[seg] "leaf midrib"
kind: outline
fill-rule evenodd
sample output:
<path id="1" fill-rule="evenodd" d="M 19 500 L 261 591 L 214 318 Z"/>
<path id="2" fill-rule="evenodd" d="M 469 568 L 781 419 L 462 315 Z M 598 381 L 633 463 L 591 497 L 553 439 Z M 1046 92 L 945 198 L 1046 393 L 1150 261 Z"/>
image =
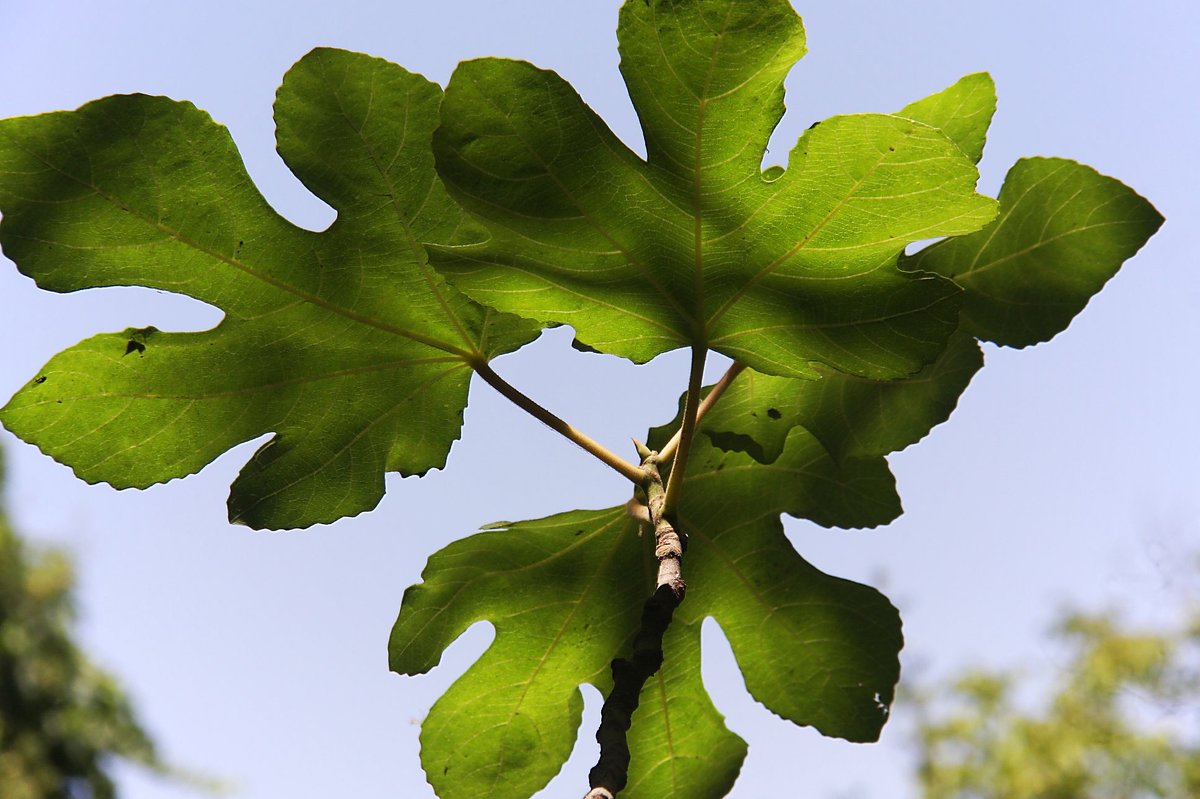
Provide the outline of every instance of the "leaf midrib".
<path id="1" fill-rule="evenodd" d="M 24 407 L 34 407 L 62 402 L 88 401 L 98 399 L 171 400 L 186 401 L 200 401 L 231 397 L 248 396 L 261 392 L 269 392 L 295 385 L 307 385 L 329 380 L 405 367 L 441 363 L 461 365 L 461 359 L 449 356 L 405 359 L 292 378 L 240 388 L 201 394 L 180 394 L 101 392 L 91 393 L 84 395 L 42 400 L 30 403 Z M 46 376 L 62 374 L 78 374 L 88 377 L 92 375 L 71 370 L 47 371 Z"/>
<path id="2" fill-rule="evenodd" d="M 576 200 L 573 194 L 541 156 L 540 152 L 527 141 L 518 128 L 510 125 L 510 133 L 520 141 L 532 158 L 542 169 L 544 173 L 575 207 L 586 222 L 623 255 L 627 262 L 637 270 L 648 285 L 652 286 L 661 298 L 678 312 L 682 318 L 695 322 L 670 291 L 657 280 L 652 271 L 627 247 L 620 241 Z M 473 81 L 475 91 L 486 100 L 496 114 L 502 117 L 508 116 L 496 103 L 489 92 L 484 91 L 477 81 Z M 595 127 L 594 115 L 584 105 L 584 110 L 590 124 Z M 597 131 L 600 141 L 604 141 L 603 131 Z M 472 164 L 472 168 L 480 169 L 477 165 Z M 458 156 L 466 160 L 460 151 Z M 498 208 L 495 203 L 487 203 Z"/>
<path id="3" fill-rule="evenodd" d="M 375 149 L 368 140 L 363 131 L 367 119 L 363 119 L 362 127 L 356 125 L 347 110 L 340 91 L 330 86 L 343 119 L 356 136 L 387 190 L 388 199 L 414 259 L 429 290 L 435 298 L 447 319 L 459 334 L 463 341 L 471 350 L 474 357 L 484 357 L 480 350 L 483 342 L 476 342 L 469 334 L 460 318 L 453 310 L 436 283 L 424 247 L 415 239 L 407 212 L 401 207 L 396 188 L 387 169 Z M 397 151 L 397 157 L 403 151 L 408 132 L 410 105 L 407 101 L 412 95 L 411 87 L 406 87 L 403 126 Z M 377 73 L 371 72 L 371 88 L 367 103 L 366 117 L 369 117 L 374 101 L 374 88 Z M 431 177 L 422 206 L 434 190 L 438 181 L 436 174 Z"/>
<path id="4" fill-rule="evenodd" d="M 708 61 L 706 74 L 698 101 L 695 134 L 692 197 L 694 264 L 693 289 L 694 319 L 698 321 L 703 318 L 705 304 L 703 216 L 701 202 L 703 194 L 703 175 L 705 168 L 703 161 L 704 128 L 710 88 L 716 64 L 727 32 L 733 9 L 733 3 L 729 3 L 721 30 L 716 35 Z M 708 326 L 703 331 L 697 330 L 706 340 Z M 705 340 L 695 344 L 707 346 Z M 663 43 L 659 40 L 660 49 Z"/>
<path id="5" fill-rule="evenodd" d="M 852 186 L 842 199 L 798 242 L 782 255 L 764 267 L 732 294 L 706 322 L 707 328 L 711 330 L 729 310 L 741 300 L 747 293 L 784 263 L 791 259 L 806 247 L 835 216 L 839 214 L 854 197 L 863 184 L 872 176 L 889 155 L 889 151 L 885 150 L 880 153 L 879 157 Z"/>
<path id="6" fill-rule="evenodd" d="M 164 224 L 125 202 L 118 196 L 105 190 L 91 182 L 69 172 L 25 147 L 19 142 L 13 142 L 26 154 L 61 176 L 91 191 L 97 196 L 154 229 L 189 248 L 215 259 L 261 282 L 322 309 L 372 328 L 422 344 L 453 355 L 467 363 L 472 359 L 473 353 L 461 350 L 441 340 L 376 319 L 329 301 L 256 269 L 237 258 L 216 251 L 204 246 L 199 242 Z"/>

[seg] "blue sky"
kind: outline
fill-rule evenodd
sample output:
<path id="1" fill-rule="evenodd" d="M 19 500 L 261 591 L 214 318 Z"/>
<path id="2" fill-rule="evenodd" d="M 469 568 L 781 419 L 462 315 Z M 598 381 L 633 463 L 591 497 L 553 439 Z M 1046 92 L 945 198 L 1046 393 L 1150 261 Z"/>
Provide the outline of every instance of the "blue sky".
<path id="1" fill-rule="evenodd" d="M 1196 357 L 1200 294 L 1196 143 L 1199 10 L 1187 2 L 894 3 L 797 0 L 811 51 L 789 77 L 788 113 L 770 147 L 781 156 L 808 124 L 836 113 L 895 110 L 976 70 L 992 72 L 1001 100 L 982 167 L 981 189 L 994 195 L 1008 166 L 1021 155 L 1069 156 L 1125 181 L 1155 203 L 1168 219 L 1158 235 L 1058 339 L 1026 351 L 987 349 L 987 362 L 948 424 L 892 460 L 907 513 L 887 529 L 849 533 L 790 523 L 791 538 L 803 555 L 827 572 L 880 585 L 905 615 L 905 668 L 935 676 L 967 663 L 1024 664 L 1046 676 L 1063 664 L 1040 634 L 1063 604 L 1120 606 L 1132 618 L 1158 620 L 1182 597 L 1198 595 L 1195 561 L 1200 532 Z M 418 722 L 437 695 L 485 647 L 491 632 L 475 627 L 426 678 L 401 678 L 386 672 L 385 643 L 404 588 L 417 581 L 426 556 L 484 523 L 615 504 L 628 494 L 620 479 L 478 385 L 448 470 L 419 480 L 389 479 L 389 495 L 372 514 L 299 533 L 255 533 L 224 522 L 226 487 L 259 443 L 242 445 L 196 476 L 138 493 L 88 485 L 5 432 L 11 510 L 20 528 L 38 539 L 66 544 L 78 557 L 84 639 L 95 655 L 128 683 L 169 758 L 227 779 L 241 797 L 432 797 L 417 760 Z M 391 2 L 82 2 L 0 0 L 0 117 L 71 108 L 101 95 L 137 91 L 191 100 L 229 127 L 255 180 L 278 210 L 306 227 L 323 228 L 333 213 L 301 187 L 274 153 L 271 101 L 285 69 L 313 46 L 337 46 L 385 57 L 444 84 L 457 60 L 484 55 L 516 56 L 559 71 L 632 147 L 641 148 L 637 124 L 616 68 L 616 0 Z M 750 742 L 750 755 L 733 797 L 759 797 L 788 784 L 811 796 L 905 799 L 909 772 L 902 710 L 874 747 L 827 740 L 779 720 L 748 698 L 718 630 L 706 629 L 706 680 L 731 726 Z M 496 366 L 505 377 L 615 449 L 673 414 L 687 364 L 675 353 L 638 369 L 611 357 L 576 354 L 561 330 Z M 59 296 L 41 292 L 0 259 L 0 400 L 19 388 L 54 353 L 95 332 L 149 325 L 171 330 L 209 328 L 220 314 L 188 299 L 131 288 Z M 590 691 L 581 747 L 544 796 L 583 795 L 599 701 Z M 190 792 L 123 769 L 128 799 L 191 797 Z M 525 475 L 543 463 L 537 488 Z"/>

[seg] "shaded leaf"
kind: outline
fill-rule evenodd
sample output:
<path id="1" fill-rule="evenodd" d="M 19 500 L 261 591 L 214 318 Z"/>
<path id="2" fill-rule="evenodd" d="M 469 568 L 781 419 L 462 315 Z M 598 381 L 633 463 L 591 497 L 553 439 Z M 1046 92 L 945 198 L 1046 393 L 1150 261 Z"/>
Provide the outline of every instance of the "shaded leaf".
<path id="1" fill-rule="evenodd" d="M 184 294 L 222 308 L 226 316 L 214 330 L 172 334 L 149 329 L 96 336 L 56 356 L 3 410 L 4 425 L 92 482 L 141 487 L 195 472 L 231 447 L 268 432 L 276 433 L 242 471 L 230 494 L 230 518 L 257 527 L 293 527 L 325 522 L 373 508 L 382 496 L 384 471 L 418 474 L 442 465 L 459 432 L 472 363 L 516 348 L 537 334 L 534 325 L 481 308 L 454 291 L 428 265 L 421 241 L 451 238 L 463 220 L 434 175 L 429 143 L 442 95 L 438 86 L 385 61 L 336 50 L 315 50 L 289 71 L 275 103 L 280 153 L 299 179 L 338 210 L 337 220 L 322 234 L 300 230 L 275 214 L 250 182 L 228 132 L 190 104 L 139 95 L 111 97 L 68 112 L 0 122 L 0 237 L 6 254 L 43 287 L 57 292 L 112 285 L 141 285 Z"/>
<path id="2" fill-rule="evenodd" d="M 780 459 L 768 466 L 698 441 L 680 518 L 691 539 L 685 567 L 692 588 L 667 638 L 666 668 L 647 683 L 630 740 L 632 756 L 629 797 L 720 797 L 735 777 L 745 748 L 724 726 L 702 691 L 697 656 L 701 621 L 712 614 L 730 637 L 752 693 L 776 713 L 829 734 L 867 741 L 878 735 L 898 672 L 899 624 L 893 608 L 875 590 L 825 575 L 801 559 L 784 536 L 779 514 L 784 511 L 821 522 L 884 523 L 900 512 L 891 479 L 881 458 L 836 465 L 811 437 L 797 429 Z M 436 665 L 443 650 L 473 623 L 489 619 L 496 627 L 495 642 L 434 705 L 422 727 L 422 763 L 440 797 L 528 797 L 550 781 L 570 753 L 583 708 L 577 687 L 586 681 L 607 692 L 611 659 L 626 655 L 655 576 L 651 536 L 637 537 L 637 525 L 620 507 L 601 511 L 576 511 L 483 533 L 455 542 L 431 557 L 421 583 L 407 590 L 388 648 L 393 671 L 420 674 Z M 706 761 L 699 769 L 672 759 Z"/>
<path id="3" fill-rule="evenodd" d="M 522 62 L 486 58 L 461 64 L 450 81 L 434 145 L 440 173 L 454 196 L 489 228 L 491 237 L 434 249 L 435 263 L 459 288 L 482 303 L 544 322 L 570 323 L 587 346 L 642 362 L 677 347 L 700 342 L 769 374 L 813 376 L 813 363 L 876 379 L 909 375 L 936 358 L 956 324 L 959 296 L 952 285 L 931 275 L 903 274 L 894 265 L 908 242 L 975 231 L 994 215 L 994 201 L 973 193 L 978 172 L 959 148 L 938 130 L 902 117 L 870 114 L 832 118 L 806 132 L 792 151 L 787 170 L 760 171 L 767 139 L 783 111 L 783 77 L 805 49 L 801 24 L 786 0 L 656 0 L 625 3 L 618 32 L 624 76 L 646 136 L 648 163 L 624 146 L 560 76 Z"/>
<path id="4" fill-rule="evenodd" d="M 753 517 L 756 508 L 765 508 L 769 514 L 785 513 L 823 526 L 850 529 L 875 527 L 888 524 L 900 515 L 901 508 L 894 481 L 885 459 L 881 456 L 848 458 L 838 464 L 818 440 L 802 428 L 793 428 L 779 457 L 770 464 L 761 463 L 743 453 L 724 451 L 699 437 L 693 444 L 694 467 L 689 461 L 687 485 L 706 484 L 706 488 L 691 487 L 685 490 L 689 497 L 699 492 L 708 492 L 714 502 L 728 503 L 730 509 L 715 516 L 722 521 L 729 521 L 731 513 L 743 513 Z M 684 510 L 696 516 L 693 503 L 702 503 L 702 498 L 685 499 Z"/>
<path id="5" fill-rule="evenodd" d="M 723 449 L 743 451 L 762 462 L 771 462 L 779 456 L 792 428 L 799 425 L 813 435 L 837 459 L 883 455 L 900 450 L 922 439 L 933 427 L 947 419 L 973 376 L 983 365 L 982 354 L 974 338 L 961 332 L 952 337 L 947 348 L 938 360 L 910 378 L 891 381 L 873 381 L 832 372 L 817 380 L 798 380 L 765 375 L 748 370 L 739 376 L 704 419 L 701 431 Z"/>
<path id="6" fill-rule="evenodd" d="M 1030 158 L 1019 160 L 1008 173 L 999 197 L 1001 213 L 989 226 L 972 235 L 938 242 L 903 260 L 903 268 L 935 272 L 951 278 L 964 288 L 963 329 L 984 340 L 1018 348 L 1048 340 L 1066 328 L 1091 298 L 1162 224 L 1162 218 L 1150 203 L 1122 183 L 1081 164 L 1064 159 Z"/>

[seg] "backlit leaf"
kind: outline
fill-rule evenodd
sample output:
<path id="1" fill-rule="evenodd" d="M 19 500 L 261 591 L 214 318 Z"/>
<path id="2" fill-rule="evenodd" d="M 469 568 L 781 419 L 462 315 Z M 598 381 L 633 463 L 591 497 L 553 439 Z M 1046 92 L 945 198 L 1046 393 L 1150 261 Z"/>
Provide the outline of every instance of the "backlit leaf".
<path id="1" fill-rule="evenodd" d="M 820 447 L 800 430 L 795 430 L 782 457 L 771 466 L 760 465 L 745 455 L 710 449 L 690 473 L 679 525 L 690 535 L 684 573 L 690 585 L 703 588 L 691 592 L 676 614 L 684 623 L 712 616 L 725 632 L 751 694 L 773 712 L 798 724 L 813 726 L 823 734 L 855 741 L 875 741 L 886 721 L 899 673 L 898 653 L 902 645 L 899 614 L 886 598 L 868 586 L 826 575 L 799 557 L 785 536 L 778 510 L 829 524 L 828 508 L 844 503 L 836 519 L 863 525 L 885 523 L 899 513 L 898 500 L 893 511 L 876 515 L 868 508 L 892 478 L 882 458 L 850 461 L 838 472 Z M 771 475 L 774 466 L 795 475 L 787 498 L 784 480 Z M 846 483 L 840 490 L 816 485 L 835 475 Z M 852 507 L 856 498 L 865 506 L 857 511 Z"/>
<path id="2" fill-rule="evenodd" d="M 936 276 L 903 274 L 894 263 L 908 242 L 975 231 L 994 215 L 994 201 L 973 193 L 977 172 L 962 150 L 941 131 L 913 119 L 875 114 L 835 117 L 809 129 L 792 150 L 787 170 L 760 171 L 768 136 L 783 112 L 783 77 L 804 51 L 804 30 L 787 0 L 640 0 L 624 4 L 618 32 L 622 70 L 647 140 L 648 162 L 625 147 L 561 77 L 523 62 L 486 58 L 461 64 L 450 81 L 435 144 L 439 171 L 455 198 L 487 225 L 491 238 L 435 248 L 432 257 L 453 283 L 480 302 L 536 320 L 571 324 L 585 345 L 642 362 L 670 349 L 702 342 L 767 374 L 815 376 L 813 363 L 873 379 L 910 375 L 937 357 L 957 324 L 958 292 Z"/>
<path id="3" fill-rule="evenodd" d="M 442 94 L 437 86 L 388 62 L 335 50 L 315 50 L 289 71 L 275 103 L 280 153 L 299 178 L 338 211 L 337 221 L 321 234 L 299 229 L 275 214 L 250 182 L 228 132 L 190 104 L 139 95 L 111 97 L 70 112 L 0 121 L 0 237 L 6 255 L 44 288 L 63 292 L 98 286 L 139 285 L 186 294 L 221 308 L 226 316 L 214 330 L 173 334 L 150 329 L 96 336 L 56 356 L 3 410 L 4 425 L 91 481 L 140 487 L 193 473 L 231 447 L 266 433 L 275 433 L 240 474 L 230 496 L 230 518 L 258 527 L 293 527 L 325 522 L 373 508 L 382 496 L 385 471 L 416 475 L 443 464 L 461 425 L 472 363 L 516 348 L 536 335 L 536 326 L 480 307 L 460 295 L 428 266 L 421 241 L 452 238 L 462 219 L 434 174 L 429 144 Z"/>
<path id="4" fill-rule="evenodd" d="M 857 460 L 838 466 L 811 437 L 798 428 L 775 464 L 761 465 L 743 454 L 723 452 L 699 440 L 680 522 L 691 537 L 684 570 L 692 587 L 667 638 L 664 669 L 646 684 L 631 736 L 630 786 L 622 797 L 720 797 L 736 775 L 745 748 L 726 729 L 702 691 L 697 656 L 701 621 L 713 615 L 729 637 L 752 694 L 781 716 L 851 740 L 874 740 L 884 721 L 898 672 L 899 622 L 893 607 L 873 589 L 825 575 L 800 558 L 784 535 L 779 513 L 860 525 L 886 523 L 900 511 L 891 478 L 882 459 Z M 578 686 L 586 681 L 607 692 L 611 659 L 626 655 L 654 578 L 651 535 L 637 538 L 637 525 L 621 507 L 602 511 L 577 511 L 482 533 L 454 543 L 431 557 L 421 583 L 407 590 L 390 642 L 391 668 L 405 674 L 423 673 L 437 664 L 443 649 L 475 622 L 489 619 L 497 629 L 494 643 L 434 705 L 422 727 L 422 762 L 440 797 L 528 797 L 553 778 L 571 751 L 582 709 Z"/>
<path id="5" fill-rule="evenodd" d="M 443 649 L 476 621 L 490 620 L 496 628 L 496 639 L 482 657 L 435 703 L 421 727 L 422 760 L 428 779 L 442 799 L 462 797 L 529 797 L 556 774 L 572 749 L 583 708 L 578 686 L 586 682 L 607 687 L 609 662 L 632 638 L 648 588 L 642 575 L 645 540 L 637 540 L 637 525 L 620 507 L 601 511 L 575 511 L 485 532 L 455 542 L 431 557 L 420 584 L 407 589 L 389 646 L 391 670 L 407 674 L 423 673 L 437 664 Z"/>
<path id="6" fill-rule="evenodd" d="M 916 120 L 939 129 L 953 141 L 976 163 L 981 159 L 988 129 L 995 111 L 997 102 L 994 83 L 988 73 L 976 73 L 964 77 L 947 89 L 910 104 L 898 112 L 899 116 Z"/>
<path id="7" fill-rule="evenodd" d="M 1066 328 L 1096 292 L 1139 250 L 1164 221 L 1152 205 L 1127 186 L 1073 161 L 1051 158 L 1020 159 L 1010 170 L 1000 193 L 1000 215 L 984 229 L 969 236 L 937 242 L 903 261 L 903 268 L 936 272 L 951 278 L 964 288 L 963 327 L 978 338 L 1017 348 L 1046 341 Z"/>
<path id="8" fill-rule="evenodd" d="M 629 783 L 620 796 L 635 799 L 656 799 L 660 797 L 687 797 L 691 799 L 718 799 L 730 792 L 747 752 L 746 742 L 725 727 L 723 717 L 713 705 L 701 680 L 701 619 L 689 623 L 677 616 L 664 636 L 663 646 L 665 657 L 661 669 L 646 682 L 628 734 L 631 757 Z"/>

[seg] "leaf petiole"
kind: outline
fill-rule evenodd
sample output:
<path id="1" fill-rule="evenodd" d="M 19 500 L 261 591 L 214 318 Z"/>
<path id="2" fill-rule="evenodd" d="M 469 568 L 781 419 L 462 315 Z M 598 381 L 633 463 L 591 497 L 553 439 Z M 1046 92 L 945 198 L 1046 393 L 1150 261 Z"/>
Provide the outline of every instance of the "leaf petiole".
<path id="1" fill-rule="evenodd" d="M 484 361 L 480 359 L 471 363 L 473 370 L 486 382 L 506 398 L 553 430 L 579 446 L 624 476 L 636 485 L 642 486 L 646 483 L 647 475 L 641 467 L 624 459 L 600 443 L 571 425 L 504 380 Z"/>
<path id="2" fill-rule="evenodd" d="M 700 403 L 697 410 L 695 423 L 697 428 L 707 413 L 717 402 L 725 391 L 741 373 L 746 368 L 744 364 L 735 361 Z M 659 452 L 656 462 L 660 464 L 666 464 L 674 457 L 680 442 L 682 431 L 682 427 Z"/>
<path id="3" fill-rule="evenodd" d="M 668 479 L 663 503 L 662 514 L 670 519 L 678 503 L 692 440 L 697 423 L 703 379 L 704 366 L 708 350 L 705 344 L 695 344 L 692 349 L 692 355 L 687 394 L 681 426 L 675 437 L 679 440 L 674 450 L 675 462 Z"/>

